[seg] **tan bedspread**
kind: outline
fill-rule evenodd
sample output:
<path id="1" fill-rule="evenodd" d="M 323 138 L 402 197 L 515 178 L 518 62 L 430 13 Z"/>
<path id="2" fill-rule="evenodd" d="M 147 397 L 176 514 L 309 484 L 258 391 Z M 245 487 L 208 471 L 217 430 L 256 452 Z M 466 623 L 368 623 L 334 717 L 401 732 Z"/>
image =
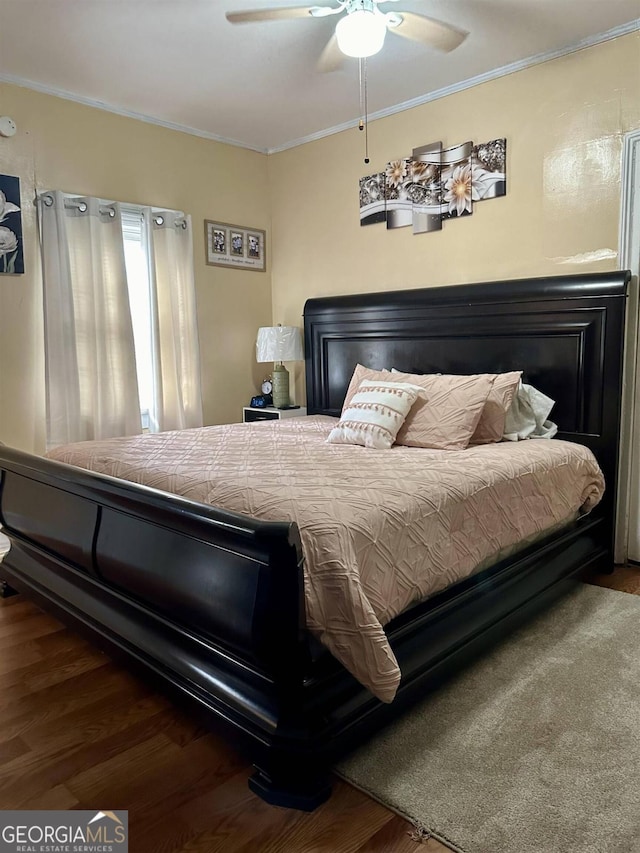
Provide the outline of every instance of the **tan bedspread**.
<path id="1" fill-rule="evenodd" d="M 414 603 L 468 575 L 486 558 L 583 510 L 591 509 L 600 499 L 604 488 L 602 475 L 591 452 L 581 445 L 555 440 L 483 445 L 460 451 L 442 451 L 394 446 L 390 451 L 324 443 L 335 419 L 320 416 L 205 428 L 69 445 L 52 451 L 49 456 L 71 464 L 172 492 L 199 501 L 267 520 L 295 520 L 300 529 L 305 559 L 305 589 L 308 627 L 355 677 L 383 701 L 393 700 L 401 674 L 382 626 Z"/>

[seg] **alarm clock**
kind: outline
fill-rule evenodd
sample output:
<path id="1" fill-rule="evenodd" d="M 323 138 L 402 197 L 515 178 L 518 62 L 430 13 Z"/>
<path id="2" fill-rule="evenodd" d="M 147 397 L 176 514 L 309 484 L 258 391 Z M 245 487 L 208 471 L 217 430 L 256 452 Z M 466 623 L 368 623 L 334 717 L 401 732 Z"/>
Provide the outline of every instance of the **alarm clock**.
<path id="1" fill-rule="evenodd" d="M 271 379 L 267 378 L 262 382 L 261 386 L 262 394 L 251 398 L 251 407 L 260 408 L 264 408 L 270 406 L 272 406 L 273 402 L 272 392 L 273 386 Z"/>
<path id="2" fill-rule="evenodd" d="M 266 395 L 258 395 L 251 398 L 250 406 L 254 408 L 264 408 L 272 405 L 273 401 L 272 395 L 268 394 Z"/>

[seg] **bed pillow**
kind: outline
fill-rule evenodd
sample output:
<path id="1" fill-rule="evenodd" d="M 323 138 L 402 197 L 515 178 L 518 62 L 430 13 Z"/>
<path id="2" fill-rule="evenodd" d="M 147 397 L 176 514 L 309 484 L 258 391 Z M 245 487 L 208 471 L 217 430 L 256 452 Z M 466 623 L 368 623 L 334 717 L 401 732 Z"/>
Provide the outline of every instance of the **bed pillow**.
<path id="1" fill-rule="evenodd" d="M 365 381 L 360 383 L 356 391 L 352 396 L 348 407 L 344 408 L 339 423 L 329 434 L 327 442 L 338 444 L 352 444 L 379 449 L 387 449 L 391 447 L 406 417 L 422 390 L 419 386 L 407 383 L 386 381 Z"/>
<path id="2" fill-rule="evenodd" d="M 495 378 L 494 374 L 480 374 L 465 376 L 432 374 L 424 375 L 394 372 L 394 381 L 416 385 L 426 392 L 419 397 L 411 409 L 396 437 L 396 443 L 408 446 L 452 450 L 466 448 L 476 428 Z M 352 398 L 362 381 L 377 381 L 390 374 L 357 365 L 348 388 L 343 409 L 343 414 L 350 404 Z"/>
<path id="3" fill-rule="evenodd" d="M 513 371 L 499 374 L 482 374 L 494 377 L 494 381 L 476 428 L 468 444 L 473 445 L 500 442 L 505 431 L 505 419 L 516 394 L 523 371 Z M 392 373 L 396 374 L 401 372 L 392 367 Z"/>
<path id="4" fill-rule="evenodd" d="M 480 419 L 469 443 L 474 445 L 500 442 L 505 431 L 505 420 L 519 385 L 523 371 L 513 371 L 494 375 L 494 381 L 481 415 Z"/>

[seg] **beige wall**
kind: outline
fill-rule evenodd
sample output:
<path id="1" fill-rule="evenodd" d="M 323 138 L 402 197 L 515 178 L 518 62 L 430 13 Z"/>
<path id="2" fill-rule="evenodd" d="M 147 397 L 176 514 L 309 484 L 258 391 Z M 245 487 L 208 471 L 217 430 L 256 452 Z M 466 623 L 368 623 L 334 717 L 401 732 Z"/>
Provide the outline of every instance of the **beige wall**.
<path id="1" fill-rule="evenodd" d="M 205 423 L 240 421 L 242 409 L 262 379 L 263 367 L 255 365 L 254 350 L 257 327 L 271 323 L 270 273 L 228 270 L 204 264 L 204 219 L 216 219 L 270 230 L 266 156 L 130 119 L 10 85 L 0 84 L 0 114 L 12 116 L 19 130 L 14 138 L 0 140 L 0 173 L 21 177 L 26 275 L 0 277 L 0 441 L 30 451 L 42 451 L 45 432 L 41 281 L 39 275 L 34 190 L 55 189 L 123 201 L 184 210 L 193 216 L 196 287 L 202 360 Z"/>
<path id="2" fill-rule="evenodd" d="M 272 274 L 274 321 L 300 324 L 305 299 L 310 296 L 452 284 L 617 268 L 622 140 L 625 133 L 640 126 L 640 33 L 635 33 L 530 68 L 369 124 L 371 166 L 363 165 L 363 136 L 356 128 L 269 157 L 274 255 Z M 479 142 L 502 136 L 507 137 L 508 187 L 505 198 L 481 202 L 470 217 L 445 223 L 442 231 L 413 236 L 411 227 L 387 231 L 383 223 L 360 228 L 358 216 L 358 178 L 382 170 L 387 160 L 410 155 L 412 148 L 440 139 L 446 147 L 468 140 Z M 297 365 L 294 374 L 298 401 L 303 397 L 303 370 Z"/>

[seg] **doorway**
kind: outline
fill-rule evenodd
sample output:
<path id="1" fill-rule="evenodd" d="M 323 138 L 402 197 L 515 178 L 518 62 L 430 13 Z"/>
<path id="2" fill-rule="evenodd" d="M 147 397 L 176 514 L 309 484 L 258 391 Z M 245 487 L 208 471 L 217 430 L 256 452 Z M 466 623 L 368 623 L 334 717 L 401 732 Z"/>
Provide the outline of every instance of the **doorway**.
<path id="1" fill-rule="evenodd" d="M 640 366 L 638 340 L 638 283 L 640 275 L 640 129 L 626 135 L 623 156 L 622 181 L 622 200 L 619 256 L 621 269 L 630 269 L 634 277 L 628 302 L 623 397 L 623 421 L 622 425 L 618 495 L 618 511 L 616 535 L 616 563 L 628 561 L 640 564 Z"/>

